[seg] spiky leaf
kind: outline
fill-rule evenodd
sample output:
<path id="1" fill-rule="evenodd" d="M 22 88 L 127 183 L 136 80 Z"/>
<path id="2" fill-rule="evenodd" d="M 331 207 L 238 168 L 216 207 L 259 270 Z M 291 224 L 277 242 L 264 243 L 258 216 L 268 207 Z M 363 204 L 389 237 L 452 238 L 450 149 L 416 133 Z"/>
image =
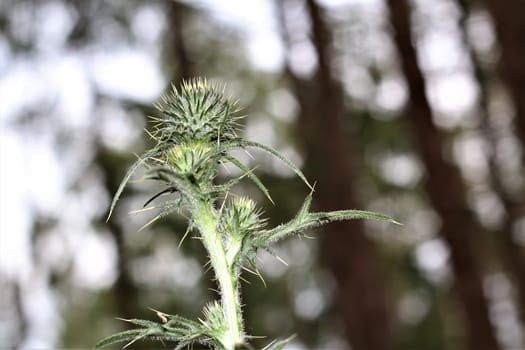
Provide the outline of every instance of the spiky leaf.
<path id="1" fill-rule="evenodd" d="M 278 341 L 274 341 L 269 344 L 262 349 L 263 350 L 282 350 L 291 340 L 295 338 L 295 335 L 293 335 L 285 339 Z"/>
<path id="2" fill-rule="evenodd" d="M 101 348 L 118 343 L 127 342 L 132 341 L 143 336 L 145 332 L 143 329 L 134 329 L 132 330 L 124 331 L 107 337 L 103 339 L 96 343 L 95 348 Z"/>
<path id="3" fill-rule="evenodd" d="M 269 191 L 266 187 L 261 181 L 253 172 L 253 171 L 234 157 L 227 154 L 226 155 L 225 153 L 224 158 L 236 166 L 245 173 L 250 180 L 259 188 L 272 204 L 275 204 L 273 200 L 270 195 Z"/>
<path id="4" fill-rule="evenodd" d="M 133 164 L 128 170 L 120 184 L 113 198 L 108 215 L 106 221 L 108 221 L 111 216 L 114 209 L 125 187 L 137 169 L 146 161 L 157 152 L 154 149 L 147 152 L 137 159 Z"/>
<path id="5" fill-rule="evenodd" d="M 355 219 L 370 219 L 374 220 L 387 221 L 396 224 L 400 224 L 389 216 L 369 211 L 357 210 L 345 210 L 329 212 L 308 213 L 312 198 L 311 192 L 305 200 L 301 208 L 295 218 L 286 223 L 280 225 L 272 229 L 258 232 L 254 238 L 254 245 L 262 248 L 266 247 L 271 243 L 278 241 L 293 234 L 298 234 L 308 230 L 331 222 Z"/>

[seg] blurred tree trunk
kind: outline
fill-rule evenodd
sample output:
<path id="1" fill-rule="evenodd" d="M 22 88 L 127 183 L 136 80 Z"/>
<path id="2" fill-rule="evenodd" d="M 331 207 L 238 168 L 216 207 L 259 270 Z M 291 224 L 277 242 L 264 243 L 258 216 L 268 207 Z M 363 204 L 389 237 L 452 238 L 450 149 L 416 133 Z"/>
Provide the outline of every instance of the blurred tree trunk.
<path id="1" fill-rule="evenodd" d="M 316 181 L 320 190 L 314 197 L 316 209 L 325 211 L 360 207 L 353 186 L 354 172 L 352 161 L 348 130 L 344 124 L 345 113 L 343 92 L 341 86 L 331 75 L 331 34 L 319 6 L 312 0 L 307 0 L 306 4 L 311 23 L 312 39 L 317 54 L 318 68 L 313 81 L 305 81 L 296 76 L 289 70 L 301 108 L 299 130 L 305 146 L 307 162 L 306 169 L 308 177 Z M 344 322 L 345 331 L 353 349 L 360 350 L 393 349 L 393 344 L 387 306 L 384 278 L 381 274 L 373 243 L 365 236 L 363 222 L 358 220 L 330 224 L 321 235 L 321 253 L 324 261 L 332 271 L 338 286 L 336 298 L 336 307 Z M 284 13 L 280 12 L 285 41 L 289 41 L 284 22 Z M 278 6 L 284 5 L 278 1 Z"/>
<path id="2" fill-rule="evenodd" d="M 443 136 L 434 124 L 430 105 L 426 95 L 424 77 L 418 62 L 411 32 L 410 11 L 406 0 L 388 0 L 390 19 L 394 32 L 394 39 L 399 55 L 402 70 L 408 85 L 410 99 L 407 108 L 407 116 L 412 124 L 416 145 L 426 169 L 427 177 L 425 184 L 431 203 L 442 218 L 442 226 L 440 232 L 450 249 L 452 267 L 455 277 L 455 286 L 461 302 L 466 327 L 468 346 L 471 350 L 488 349 L 499 349 L 494 330 L 490 322 L 487 302 L 483 294 L 482 275 L 473 239 L 482 232 L 469 209 L 465 197 L 465 189 L 461 177 L 456 168 L 445 160 L 442 153 L 444 146 Z"/>
<path id="3" fill-rule="evenodd" d="M 186 47 L 186 43 L 183 30 L 185 13 L 188 9 L 187 6 L 176 1 L 171 1 L 168 6 L 169 8 L 169 15 L 168 19 L 169 27 L 168 33 L 169 37 L 167 41 L 167 49 L 169 58 L 169 62 L 175 61 L 177 69 L 172 73 L 171 82 L 177 86 L 183 80 L 191 78 L 194 70 Z M 172 68 L 170 64 L 170 69 Z"/>
<path id="4" fill-rule="evenodd" d="M 489 181 L 492 189 L 499 197 L 504 207 L 506 214 L 502 227 L 497 232 L 499 240 L 502 242 L 503 246 L 500 252 L 505 263 L 515 282 L 518 295 L 518 304 L 521 311 L 521 315 L 522 323 L 525 319 L 525 253 L 522 247 L 513 240 L 513 226 L 524 213 L 525 200 L 522 196 L 515 198 L 509 194 L 508 190 L 502 180 L 500 174 L 501 173 L 496 160 L 497 138 L 490 121 L 489 107 L 488 76 L 476 54 L 475 50 L 468 37 L 467 30 L 467 20 L 472 12 L 471 4 L 471 0 L 456 0 L 462 12 L 460 16 L 459 25 L 464 45 L 466 47 L 473 70 L 474 77 L 478 83 L 479 93 L 478 99 L 479 109 L 478 115 L 480 119 L 482 133 L 487 142 L 488 146 Z"/>
<path id="5" fill-rule="evenodd" d="M 521 142 L 523 150 L 525 150 L 525 46 L 525 1 L 521 0 L 510 0 L 506 1 L 494 0 L 486 0 L 487 5 L 495 23 L 496 32 L 501 50 L 500 61 L 500 66 L 502 74 L 509 88 L 515 109 L 515 118 L 517 129 L 517 134 Z"/>

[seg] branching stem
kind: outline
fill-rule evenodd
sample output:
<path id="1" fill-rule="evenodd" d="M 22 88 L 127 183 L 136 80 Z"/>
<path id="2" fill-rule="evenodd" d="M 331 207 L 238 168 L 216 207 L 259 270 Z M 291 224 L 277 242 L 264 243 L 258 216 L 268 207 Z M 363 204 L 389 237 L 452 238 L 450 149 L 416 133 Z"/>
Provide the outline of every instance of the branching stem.
<path id="1" fill-rule="evenodd" d="M 239 297 L 237 285 L 237 281 L 231 268 L 228 263 L 226 254 L 218 228 L 218 219 L 211 203 L 204 201 L 200 203 L 194 216 L 195 224 L 201 233 L 203 244 L 208 252 L 211 265 L 214 271 L 220 289 L 221 295 L 222 306 L 227 328 L 221 341 L 225 349 L 230 350 L 234 350 L 236 345 L 244 343 L 242 328 L 242 322 Z"/>

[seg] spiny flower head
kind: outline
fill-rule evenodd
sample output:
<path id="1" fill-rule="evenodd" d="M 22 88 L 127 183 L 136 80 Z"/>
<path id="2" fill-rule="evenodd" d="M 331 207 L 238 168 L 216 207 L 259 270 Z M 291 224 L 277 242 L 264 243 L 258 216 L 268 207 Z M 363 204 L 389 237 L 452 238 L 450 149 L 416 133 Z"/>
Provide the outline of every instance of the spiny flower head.
<path id="1" fill-rule="evenodd" d="M 166 164 L 176 172 L 182 174 L 193 172 L 210 158 L 210 152 L 212 148 L 210 144 L 199 142 L 188 142 L 172 146 L 166 153 L 165 158 Z"/>
<path id="2" fill-rule="evenodd" d="M 216 161 L 212 158 L 213 144 L 196 141 L 192 141 L 174 145 L 165 152 L 164 162 L 169 169 L 180 175 L 187 176 L 192 176 L 196 184 L 204 185 L 212 181 L 215 173 Z"/>
<path id="3" fill-rule="evenodd" d="M 157 122 L 152 136 L 158 141 L 159 148 L 188 141 L 221 142 L 236 138 L 239 125 L 237 121 L 240 117 L 235 115 L 238 111 L 236 104 L 224 96 L 224 89 L 203 79 L 197 78 L 183 83 L 179 91 L 173 84 L 172 89 L 161 97 L 161 101 L 154 106 L 162 113 L 163 118 L 151 118 Z"/>
<path id="4" fill-rule="evenodd" d="M 263 227 L 265 223 L 265 220 L 261 219 L 261 211 L 257 209 L 254 201 L 246 197 L 237 197 L 223 210 L 222 221 L 222 228 L 229 234 L 237 234 L 242 236 L 247 233 L 252 232 Z"/>

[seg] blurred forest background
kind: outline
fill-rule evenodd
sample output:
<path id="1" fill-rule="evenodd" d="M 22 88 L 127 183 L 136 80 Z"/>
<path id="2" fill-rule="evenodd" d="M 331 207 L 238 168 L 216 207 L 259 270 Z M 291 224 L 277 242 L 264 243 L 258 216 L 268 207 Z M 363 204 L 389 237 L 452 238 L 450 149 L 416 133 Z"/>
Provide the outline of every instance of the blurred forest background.
<path id="1" fill-rule="evenodd" d="M 64 348 L 91 348 L 96 341 L 127 326 L 113 317 L 156 319 L 150 308 L 196 318 L 213 295 L 210 272 L 202 267 L 206 260 L 199 242 L 190 238 L 177 248 L 185 229 L 183 219 L 172 216 L 139 233 L 149 215 L 127 215 L 131 210 L 140 208 L 150 192 L 146 183 L 130 185 L 113 218 L 105 224 L 109 201 L 128 166 L 148 144 L 146 115 L 155 115 L 152 104 L 169 85 L 197 75 L 225 83 L 228 93 L 244 105 L 246 137 L 270 144 L 300 165 L 316 188 L 315 205 L 318 210 L 353 208 L 373 210 L 392 215 L 405 226 L 359 221 L 333 224 L 310 234 L 316 239 L 290 239 L 276 248 L 288 266 L 263 253 L 259 265 L 268 287 L 252 276 L 243 286 L 247 332 L 272 339 L 298 333 L 288 349 L 420 350 L 444 349 L 461 350 L 524 349 L 525 304 L 525 3 L 521 0 L 202 0 L 198 1 L 78 0 L 1 0 L 0 5 L 0 285 L 0 348 L 41 349 Z M 241 154 L 267 184 L 277 205 L 273 207 L 248 183 L 237 190 L 259 199 L 273 225 L 292 217 L 309 190 L 277 162 L 254 151 L 255 160 Z M 162 345 L 138 342 L 131 348 L 149 348 Z M 258 349 L 268 341 L 256 340 Z"/>

